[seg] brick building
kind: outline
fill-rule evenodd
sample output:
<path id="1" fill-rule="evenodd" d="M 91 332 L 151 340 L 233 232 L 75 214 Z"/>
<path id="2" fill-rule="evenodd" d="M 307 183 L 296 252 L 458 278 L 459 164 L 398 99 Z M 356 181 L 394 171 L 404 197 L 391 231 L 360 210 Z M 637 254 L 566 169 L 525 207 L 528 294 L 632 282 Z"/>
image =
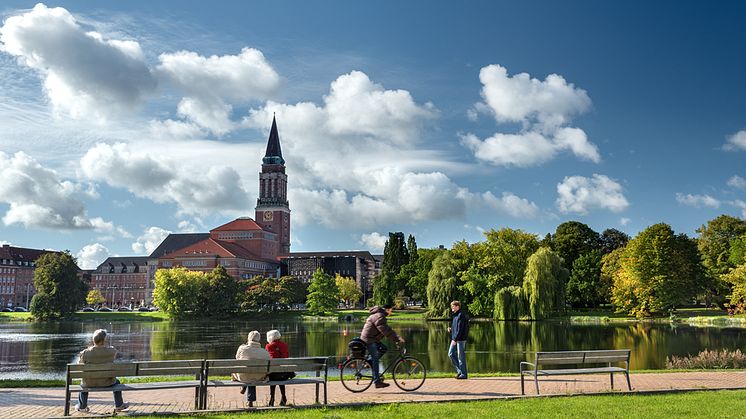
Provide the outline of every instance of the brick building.
<path id="1" fill-rule="evenodd" d="M 46 250 L 33 249 L 16 247 L 5 244 L 0 247 L 0 307 L 28 307 L 35 293 L 34 282 L 34 272 L 36 265 L 35 261 L 44 254 L 53 252 Z"/>
<path id="2" fill-rule="evenodd" d="M 92 289 L 98 289 L 107 301 L 103 305 L 111 307 L 148 305 L 152 299 L 152 292 L 150 284 L 148 257 L 109 257 L 92 272 L 90 285 Z"/>

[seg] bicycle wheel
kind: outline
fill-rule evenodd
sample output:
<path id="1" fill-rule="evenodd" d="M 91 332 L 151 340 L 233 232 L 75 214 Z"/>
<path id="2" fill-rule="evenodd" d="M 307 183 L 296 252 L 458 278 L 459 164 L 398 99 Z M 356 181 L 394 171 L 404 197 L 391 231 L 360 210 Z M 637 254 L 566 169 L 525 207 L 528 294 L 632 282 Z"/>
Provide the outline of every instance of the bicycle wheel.
<path id="1" fill-rule="evenodd" d="M 423 385 L 426 378 L 426 368 L 419 360 L 413 357 L 406 357 L 399 359 L 395 365 L 392 373 L 394 382 L 401 390 L 408 391 L 414 391 L 418 389 Z"/>
<path id="2" fill-rule="evenodd" d="M 348 390 L 356 393 L 365 391 L 370 387 L 373 381 L 372 367 L 368 361 L 362 358 L 351 358 L 344 363 L 340 371 L 340 376 L 343 386 Z"/>

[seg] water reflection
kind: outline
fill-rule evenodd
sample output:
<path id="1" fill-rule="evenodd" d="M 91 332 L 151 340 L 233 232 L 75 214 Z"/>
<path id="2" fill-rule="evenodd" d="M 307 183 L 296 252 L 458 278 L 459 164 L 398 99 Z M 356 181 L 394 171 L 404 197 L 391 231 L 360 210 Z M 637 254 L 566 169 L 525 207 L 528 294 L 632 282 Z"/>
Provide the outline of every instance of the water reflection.
<path id="1" fill-rule="evenodd" d="M 113 345 L 119 349 L 125 359 L 140 360 L 231 358 L 251 330 L 265 331 L 279 329 L 290 348 L 291 356 L 337 356 L 335 364 L 345 355 L 348 340 L 359 334 L 363 323 L 250 321 L 165 321 L 161 322 L 115 322 L 102 324 L 97 322 L 19 323 L 0 323 L 0 373 L 3 378 L 50 378 L 63 376 L 66 363 L 74 361 L 80 350 L 87 346 L 93 330 L 103 327 L 110 331 Z M 535 351 L 589 349 L 632 348 L 631 369 L 653 369 L 665 367 L 665 356 L 695 354 L 704 349 L 744 349 L 745 330 L 739 329 L 676 327 L 638 323 L 619 325 L 572 325 L 561 322 L 472 322 L 466 359 L 471 372 L 517 372 L 519 362 L 526 359 Z M 409 352 L 422 360 L 433 371 L 451 371 L 450 362 L 447 356 L 449 342 L 448 323 L 439 322 L 409 321 L 392 323 L 393 327 L 406 338 Z"/>

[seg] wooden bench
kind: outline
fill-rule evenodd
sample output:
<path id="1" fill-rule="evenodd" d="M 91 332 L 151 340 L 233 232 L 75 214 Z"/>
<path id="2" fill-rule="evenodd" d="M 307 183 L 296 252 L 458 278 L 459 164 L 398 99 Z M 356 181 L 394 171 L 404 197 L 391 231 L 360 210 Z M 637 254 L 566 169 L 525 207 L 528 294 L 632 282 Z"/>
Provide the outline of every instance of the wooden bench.
<path id="1" fill-rule="evenodd" d="M 71 394 L 77 392 L 104 392 L 185 388 L 195 387 L 195 409 L 199 409 L 199 403 L 203 381 L 204 360 L 186 360 L 184 361 L 152 361 L 97 364 L 67 364 L 65 392 L 65 402 L 64 415 L 68 417 L 70 408 Z M 73 380 L 95 378 L 161 376 L 186 376 L 194 376 L 195 380 L 120 384 L 108 387 L 84 387 L 78 384 L 73 384 Z"/>
<path id="2" fill-rule="evenodd" d="M 223 387 L 285 385 L 316 384 L 316 403 L 319 404 L 320 389 L 323 385 L 324 395 L 323 404 L 327 405 L 327 378 L 328 368 L 327 364 L 328 358 L 324 357 L 309 357 L 305 358 L 278 358 L 267 360 L 241 360 L 229 359 L 209 360 L 205 361 L 202 398 L 200 408 L 207 409 L 207 387 Z M 210 379 L 210 376 L 229 376 L 234 373 L 260 374 L 265 375 L 280 372 L 294 372 L 298 374 L 309 372 L 315 376 L 302 376 L 282 381 L 276 381 L 262 380 L 246 382 L 218 380 Z"/>
<path id="3" fill-rule="evenodd" d="M 621 373 L 625 374 L 629 390 L 631 391 L 631 385 L 629 375 L 629 367 L 630 349 L 621 350 L 600 350 L 578 351 L 536 352 L 535 363 L 525 362 L 520 362 L 521 386 L 521 393 L 525 395 L 524 382 L 524 375 L 529 375 L 534 377 L 537 394 L 539 394 L 538 376 L 564 375 L 609 373 L 611 382 L 611 388 L 614 389 L 614 373 Z M 572 365 L 578 366 L 578 368 L 539 369 L 539 366 L 554 365 Z M 579 368 L 584 365 L 597 365 L 594 367 Z M 614 364 L 624 363 L 624 367 L 614 366 Z M 602 366 L 599 364 L 607 364 Z"/>

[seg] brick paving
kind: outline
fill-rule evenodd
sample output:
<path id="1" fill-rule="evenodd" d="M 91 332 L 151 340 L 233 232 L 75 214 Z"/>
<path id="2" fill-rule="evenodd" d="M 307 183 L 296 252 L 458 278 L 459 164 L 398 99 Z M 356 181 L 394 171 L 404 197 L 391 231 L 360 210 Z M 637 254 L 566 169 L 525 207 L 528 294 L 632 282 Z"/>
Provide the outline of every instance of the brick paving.
<path id="1" fill-rule="evenodd" d="M 480 377 L 466 380 L 444 379 L 428 379 L 420 389 L 414 392 L 403 392 L 393 385 L 385 389 L 371 388 L 362 393 L 352 393 L 343 388 L 340 382 L 329 382 L 329 405 L 365 403 L 418 402 L 512 398 L 521 396 L 519 377 Z M 731 372 L 703 372 L 630 374 L 634 392 L 667 391 L 746 388 L 746 372 L 735 371 Z M 59 417 L 63 415 L 64 393 L 63 388 L 19 388 L 15 389 L 0 389 L 0 418 L 40 418 Z M 175 413 L 193 411 L 193 389 L 176 389 L 172 390 L 132 391 L 124 393 L 125 400 L 131 404 L 129 412 L 119 414 Z M 615 390 L 611 390 L 608 375 L 576 375 L 539 378 L 541 395 L 559 395 L 589 393 L 627 392 L 623 375 L 615 375 Z M 231 410 L 244 408 L 243 398 L 237 387 L 210 389 L 208 403 L 209 410 Z M 92 393 L 89 398 L 90 414 L 82 414 L 70 409 L 73 417 L 112 415 L 113 411 L 113 396 L 106 393 Z M 300 406 L 314 404 L 315 390 L 313 385 L 286 386 L 289 403 Z M 257 387 L 258 401 L 255 405 L 261 408 L 268 404 L 268 387 Z M 533 382 L 527 377 L 526 388 L 526 397 L 536 396 Z"/>

